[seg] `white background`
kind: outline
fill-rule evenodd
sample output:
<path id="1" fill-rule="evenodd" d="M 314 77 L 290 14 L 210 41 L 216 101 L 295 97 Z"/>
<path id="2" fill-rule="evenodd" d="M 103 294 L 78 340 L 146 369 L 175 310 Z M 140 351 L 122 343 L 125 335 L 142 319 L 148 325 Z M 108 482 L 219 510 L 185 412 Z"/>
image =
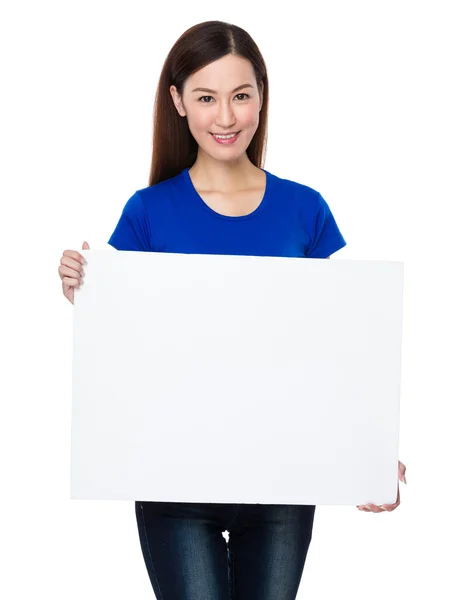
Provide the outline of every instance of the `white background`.
<path id="1" fill-rule="evenodd" d="M 420 596 L 446 599 L 450 594 L 450 454 L 451 351 L 450 286 L 451 119 L 450 60 L 452 49 L 448 1 L 283 1 L 267 5 L 231 1 L 210 9 L 205 3 L 108 2 L 99 0 L 22 2 L 3 2 L 0 17 L 1 84 L 1 201 L 0 236 L 2 252 L 1 337 L 2 348 L 0 437 L 1 465 L 1 596 L 12 600 L 44 596 L 50 599 L 154 598 L 138 542 L 133 503 L 70 501 L 69 494 L 72 333 L 72 305 L 63 297 L 57 269 L 64 249 L 80 249 L 84 239 L 95 249 L 104 249 L 127 199 L 138 189 L 146 186 L 151 158 L 152 108 L 160 69 L 171 46 L 188 27 L 209 19 L 227 20 L 246 29 L 259 45 L 268 66 L 270 89 L 269 145 L 265 169 L 316 188 L 329 203 L 348 245 L 332 258 L 401 260 L 405 263 L 400 458 L 407 466 L 407 485 L 401 484 L 401 505 L 392 513 L 363 513 L 352 507 L 319 506 L 298 598 L 372 599 Z"/>

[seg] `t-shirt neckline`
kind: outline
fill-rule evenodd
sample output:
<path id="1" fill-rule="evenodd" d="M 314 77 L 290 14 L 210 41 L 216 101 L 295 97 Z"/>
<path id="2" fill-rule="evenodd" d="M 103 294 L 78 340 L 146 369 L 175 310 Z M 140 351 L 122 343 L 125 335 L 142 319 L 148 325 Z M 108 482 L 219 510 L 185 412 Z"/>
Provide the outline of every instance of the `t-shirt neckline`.
<path id="1" fill-rule="evenodd" d="M 204 209 L 212 215 L 220 219 L 234 221 L 239 221 L 253 218 L 261 212 L 268 202 L 270 192 L 271 174 L 264 169 L 260 169 L 266 173 L 266 183 L 263 197 L 259 205 L 249 214 L 236 216 L 224 215 L 211 208 L 202 198 L 194 186 L 189 173 L 189 166 L 183 170 L 182 174 L 188 188 L 195 199 Z"/>

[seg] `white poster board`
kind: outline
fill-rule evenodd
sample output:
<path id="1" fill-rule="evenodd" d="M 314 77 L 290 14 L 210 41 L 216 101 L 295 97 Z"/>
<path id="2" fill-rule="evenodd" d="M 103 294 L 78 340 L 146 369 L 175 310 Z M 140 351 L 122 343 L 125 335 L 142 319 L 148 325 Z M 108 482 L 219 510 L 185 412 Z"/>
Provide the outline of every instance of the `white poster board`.
<path id="1" fill-rule="evenodd" d="M 403 281 L 403 262 L 335 260 L 86 250 L 85 284 L 75 291 L 74 316 L 71 497 L 76 499 L 133 500 L 185 502 L 342 505 L 395 503 L 397 493 Z"/>

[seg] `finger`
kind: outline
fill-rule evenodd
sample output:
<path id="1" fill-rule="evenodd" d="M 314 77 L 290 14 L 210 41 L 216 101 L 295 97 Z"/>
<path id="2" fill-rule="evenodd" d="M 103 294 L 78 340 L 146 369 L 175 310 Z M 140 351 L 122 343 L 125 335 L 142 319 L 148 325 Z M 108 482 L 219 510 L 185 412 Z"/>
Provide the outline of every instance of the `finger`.
<path id="1" fill-rule="evenodd" d="M 400 492 L 398 487 L 398 489 L 397 498 L 395 503 L 393 504 L 385 504 L 381 505 L 380 504 L 381 508 L 385 508 L 387 512 L 391 512 L 400 505 Z"/>
<path id="2" fill-rule="evenodd" d="M 390 512 L 396 509 L 400 504 L 399 498 L 394 504 L 386 504 L 382 506 L 385 506 L 387 511 Z"/>
<path id="3" fill-rule="evenodd" d="M 390 512 L 394 510 L 400 503 L 400 490 L 398 485 L 396 502 L 393 504 L 385 504 L 379 505 L 379 507 L 388 512 Z"/>
<path id="4" fill-rule="evenodd" d="M 380 507 L 374 504 L 367 504 L 366 507 L 372 512 L 377 513 L 384 512 Z"/>
<path id="5" fill-rule="evenodd" d="M 384 508 L 387 512 L 391 512 L 397 508 L 399 504 L 400 503 L 394 503 L 396 504 L 388 505 L 382 505 L 382 509 L 384 506 Z"/>
<path id="6" fill-rule="evenodd" d="M 79 280 L 83 279 L 84 273 L 84 271 L 80 272 L 79 271 L 63 265 L 60 265 L 58 272 L 62 280 L 64 276 L 68 277 L 75 278 Z"/>
<path id="7" fill-rule="evenodd" d="M 73 273 L 73 274 L 77 276 L 84 275 L 85 273 L 84 267 L 78 262 L 73 259 L 70 259 L 66 257 L 62 257 L 60 262 L 61 262 L 59 269 L 70 269 Z"/>
<path id="8" fill-rule="evenodd" d="M 82 247 L 82 249 L 90 249 L 88 242 L 84 241 Z"/>
<path id="9" fill-rule="evenodd" d="M 60 260 L 61 265 L 67 266 L 80 273 L 84 273 L 83 265 L 78 261 L 76 259 L 66 256 L 63 255 Z"/>
<path id="10" fill-rule="evenodd" d="M 406 470 L 406 466 L 400 461 L 398 461 L 398 478 L 406 484 L 407 483 L 405 474 Z"/>
<path id="11" fill-rule="evenodd" d="M 62 279 L 62 283 L 67 286 L 70 287 L 77 287 L 77 288 L 83 283 L 78 279 L 68 277 L 65 277 Z"/>
<path id="12" fill-rule="evenodd" d="M 63 256 L 69 257 L 73 259 L 83 265 L 86 262 L 83 256 L 78 252 L 74 250 L 66 250 L 63 252 Z"/>
<path id="13" fill-rule="evenodd" d="M 369 503 L 370 504 L 362 505 L 358 506 L 357 509 L 358 508 L 364 512 L 382 512 L 380 508 L 377 506 L 373 504 Z"/>

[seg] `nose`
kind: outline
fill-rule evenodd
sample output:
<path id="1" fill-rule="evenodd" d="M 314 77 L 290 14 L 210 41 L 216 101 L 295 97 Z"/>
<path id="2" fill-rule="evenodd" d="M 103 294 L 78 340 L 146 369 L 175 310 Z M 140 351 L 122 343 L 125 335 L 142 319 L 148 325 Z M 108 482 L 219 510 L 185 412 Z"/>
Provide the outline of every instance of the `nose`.
<path id="1" fill-rule="evenodd" d="M 218 102 L 218 108 L 216 122 L 217 127 L 225 130 L 229 129 L 233 126 L 236 121 L 233 108 L 231 104 L 226 100 L 223 102 Z"/>

